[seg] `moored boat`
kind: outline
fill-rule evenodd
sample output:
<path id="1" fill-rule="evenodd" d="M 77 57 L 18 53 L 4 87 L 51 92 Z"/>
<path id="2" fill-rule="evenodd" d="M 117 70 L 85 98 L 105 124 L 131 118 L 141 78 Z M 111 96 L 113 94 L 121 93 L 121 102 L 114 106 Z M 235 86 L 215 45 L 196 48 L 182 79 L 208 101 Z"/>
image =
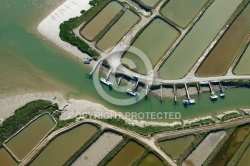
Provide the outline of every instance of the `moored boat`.
<path id="1" fill-rule="evenodd" d="M 136 92 L 130 89 L 127 89 L 127 93 L 131 95 L 137 97 L 135 96 L 139 96 L 139 93 Z"/>
<path id="2" fill-rule="evenodd" d="M 104 78 L 100 78 L 100 81 L 105 84 L 109 86 L 113 86 L 113 83 L 109 81 Z"/>

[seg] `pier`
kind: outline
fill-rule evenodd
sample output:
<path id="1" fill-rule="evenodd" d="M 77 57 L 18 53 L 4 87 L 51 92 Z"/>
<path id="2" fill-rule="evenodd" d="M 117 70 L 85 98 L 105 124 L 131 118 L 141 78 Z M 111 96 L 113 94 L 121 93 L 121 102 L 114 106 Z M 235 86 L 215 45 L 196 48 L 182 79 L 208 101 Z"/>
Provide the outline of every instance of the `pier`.
<path id="1" fill-rule="evenodd" d="M 119 77 L 118 81 L 118 85 L 120 85 L 122 77 Z"/>
<path id="2" fill-rule="evenodd" d="M 215 94 L 212 88 L 211 82 L 208 82 L 209 88 L 210 88 L 211 96 L 214 95 L 215 95 Z"/>
<path id="3" fill-rule="evenodd" d="M 187 100 L 183 100 L 183 104 L 186 105 L 195 104 L 195 99 L 191 99 L 188 91 L 187 84 L 186 83 L 184 84 L 187 97 Z"/>
<path id="4" fill-rule="evenodd" d="M 176 86 L 177 85 L 173 84 L 173 89 L 174 97 L 174 101 L 177 102 L 177 93 Z"/>
<path id="5" fill-rule="evenodd" d="M 112 69 L 111 67 L 107 75 L 106 80 L 108 80 L 112 71 Z"/>
<path id="6" fill-rule="evenodd" d="M 150 86 L 146 85 L 146 97 L 148 95 L 148 91 L 149 87 Z"/>
<path id="7" fill-rule="evenodd" d="M 138 79 L 135 85 L 132 89 L 134 92 L 137 91 L 138 83 L 139 85 L 139 81 Z"/>
<path id="8" fill-rule="evenodd" d="M 189 99 L 190 101 L 190 97 L 186 83 L 183 85 L 185 85 L 185 89 L 188 101 Z"/>
<path id="9" fill-rule="evenodd" d="M 198 83 L 196 83 L 196 87 L 198 92 L 198 96 L 200 93 L 200 84 Z"/>
<path id="10" fill-rule="evenodd" d="M 219 83 L 220 93 L 220 97 L 224 98 L 225 96 L 225 90 L 222 86 L 220 82 L 217 83 Z"/>
<path id="11" fill-rule="evenodd" d="M 127 89 L 127 93 L 135 97 L 138 97 L 140 95 L 138 94 L 140 93 L 136 92 L 139 82 L 139 81 L 138 79 L 135 85 L 132 89 Z"/>
<path id="12" fill-rule="evenodd" d="M 217 100 L 218 96 L 216 95 L 215 94 L 215 93 L 212 88 L 211 82 L 208 82 L 211 93 L 210 99 L 213 100 Z"/>
<path id="13" fill-rule="evenodd" d="M 162 102 L 163 96 L 163 89 L 161 84 L 160 89 L 161 87 L 161 93 L 160 98 Z"/>
<path id="14" fill-rule="evenodd" d="M 225 93 L 225 91 L 220 82 L 219 83 L 220 92 L 222 93 Z"/>
<path id="15" fill-rule="evenodd" d="M 96 64 L 93 68 L 91 72 L 89 74 L 91 77 L 93 74 L 96 70 L 99 65 L 100 65 L 101 61 L 102 61 L 106 58 L 102 58 L 98 60 Z"/>

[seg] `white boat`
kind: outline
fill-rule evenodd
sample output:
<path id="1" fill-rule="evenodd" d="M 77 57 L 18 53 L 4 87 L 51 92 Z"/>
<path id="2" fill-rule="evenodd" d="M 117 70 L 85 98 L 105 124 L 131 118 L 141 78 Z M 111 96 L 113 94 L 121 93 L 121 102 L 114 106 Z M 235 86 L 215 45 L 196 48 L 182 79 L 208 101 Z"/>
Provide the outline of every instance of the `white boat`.
<path id="1" fill-rule="evenodd" d="M 130 89 L 127 89 L 127 93 L 133 96 L 139 96 L 139 93 L 136 92 Z"/>
<path id="2" fill-rule="evenodd" d="M 195 99 L 190 99 L 189 102 L 191 104 L 195 104 Z"/>
<path id="3" fill-rule="evenodd" d="M 220 93 L 220 97 L 225 97 L 225 93 Z"/>
<path id="4" fill-rule="evenodd" d="M 217 100 L 218 96 L 216 95 L 211 95 L 210 98 L 212 100 Z"/>
<path id="5" fill-rule="evenodd" d="M 195 104 L 195 99 L 192 99 L 188 100 L 183 100 L 183 104 L 186 105 Z"/>
<path id="6" fill-rule="evenodd" d="M 100 78 L 100 81 L 105 84 L 109 86 L 113 86 L 113 83 L 109 81 L 104 78 Z"/>

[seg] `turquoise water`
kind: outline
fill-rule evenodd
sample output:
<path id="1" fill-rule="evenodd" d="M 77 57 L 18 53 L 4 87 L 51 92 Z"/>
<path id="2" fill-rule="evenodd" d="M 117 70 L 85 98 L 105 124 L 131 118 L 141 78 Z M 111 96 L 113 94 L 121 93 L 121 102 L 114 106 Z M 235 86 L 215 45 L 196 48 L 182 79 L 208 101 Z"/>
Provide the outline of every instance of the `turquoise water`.
<path id="1" fill-rule="evenodd" d="M 0 1 L 0 16 L 1 20 L 0 25 L 0 50 L 11 50 L 12 53 L 19 57 L 20 57 L 43 72 L 48 77 L 65 86 L 66 91 L 68 87 L 69 95 L 90 100 L 96 102 L 100 103 L 111 109 L 123 112 L 166 112 L 177 111 L 181 112 L 183 118 L 189 118 L 210 114 L 214 114 L 223 111 L 245 107 L 250 107 L 250 89 L 234 89 L 226 91 L 226 99 L 220 99 L 214 103 L 210 101 L 208 93 L 201 96 L 196 97 L 197 102 L 195 105 L 185 108 L 182 104 L 182 100 L 180 99 L 176 106 L 172 100 L 166 100 L 162 102 L 157 98 L 151 97 L 142 100 L 136 104 L 124 107 L 110 104 L 100 97 L 96 91 L 91 79 L 89 79 L 86 75 L 89 71 L 81 62 L 59 50 L 55 46 L 38 35 L 34 29 L 42 19 L 49 12 L 48 7 L 52 9 L 51 4 L 63 1 L 36 0 L 13 0 L 11 1 L 5 0 Z M 118 98 L 128 98 L 129 96 L 105 88 L 108 93 Z"/>

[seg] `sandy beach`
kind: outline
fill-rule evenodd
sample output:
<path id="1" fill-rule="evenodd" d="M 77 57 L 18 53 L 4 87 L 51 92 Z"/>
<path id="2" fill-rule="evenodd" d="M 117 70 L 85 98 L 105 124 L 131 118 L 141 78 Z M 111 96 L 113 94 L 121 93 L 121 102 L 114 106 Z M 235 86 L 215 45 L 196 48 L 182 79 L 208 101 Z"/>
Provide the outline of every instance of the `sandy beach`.
<path id="1" fill-rule="evenodd" d="M 62 94 L 55 92 L 45 92 L 43 93 L 29 93 L 21 95 L 12 96 L 7 98 L 0 99 L 0 124 L 5 119 L 14 114 L 15 110 L 16 110 L 19 108 L 32 101 L 38 100 L 39 99 L 52 101 L 54 103 L 58 103 L 60 109 L 64 109 L 62 108 L 67 104 L 62 95 Z"/>
<path id="2" fill-rule="evenodd" d="M 80 16 L 82 14 L 80 13 L 82 10 L 86 10 L 90 9 L 89 0 L 68 0 L 65 2 L 56 9 L 51 13 L 39 24 L 38 29 L 39 32 L 48 39 L 50 40 L 58 46 L 75 56 L 81 59 L 89 57 L 88 55 L 83 53 L 76 48 L 78 47 L 72 46 L 72 45 L 61 40 L 59 36 L 60 30 L 59 28 L 60 24 L 72 18 Z"/>

